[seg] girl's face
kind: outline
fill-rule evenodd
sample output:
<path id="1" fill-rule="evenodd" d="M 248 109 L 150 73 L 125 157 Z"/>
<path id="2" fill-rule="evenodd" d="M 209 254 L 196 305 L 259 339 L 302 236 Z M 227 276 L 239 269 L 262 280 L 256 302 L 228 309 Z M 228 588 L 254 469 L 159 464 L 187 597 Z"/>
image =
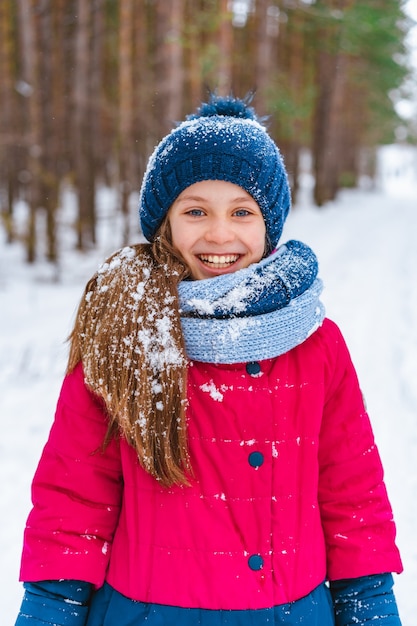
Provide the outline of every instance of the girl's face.
<path id="1" fill-rule="evenodd" d="M 186 188 L 175 200 L 168 213 L 173 245 L 181 255 L 190 269 L 192 278 L 198 280 L 236 271 L 260 260 L 264 256 L 266 237 L 266 230 L 264 220 L 258 204 L 247 192 L 237 185 L 226 181 L 209 180 L 195 183 Z"/>

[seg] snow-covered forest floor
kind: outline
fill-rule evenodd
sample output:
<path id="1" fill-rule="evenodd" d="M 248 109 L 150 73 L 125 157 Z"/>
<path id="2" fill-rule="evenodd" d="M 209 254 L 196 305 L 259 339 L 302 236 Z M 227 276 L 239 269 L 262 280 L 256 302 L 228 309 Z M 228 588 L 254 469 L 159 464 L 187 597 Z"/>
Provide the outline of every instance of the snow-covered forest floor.
<path id="1" fill-rule="evenodd" d="M 381 151 L 379 178 L 376 187 L 342 192 L 337 200 L 320 209 L 312 207 L 309 197 L 311 180 L 305 174 L 303 193 L 288 220 L 283 239 L 298 238 L 311 245 L 318 255 L 325 288 L 323 299 L 329 316 L 341 326 L 350 348 L 367 402 L 380 452 L 385 466 L 386 480 L 397 523 L 399 543 L 406 571 L 396 579 L 396 593 L 404 626 L 415 626 L 417 611 L 417 547 L 416 534 L 417 502 L 417 151 L 408 148 L 391 146 Z M 120 245 L 118 222 L 112 211 L 112 193 L 104 189 L 100 195 L 100 245 L 96 250 L 82 256 L 70 250 L 71 236 L 63 225 L 72 219 L 74 210 L 69 195 L 62 212 L 62 245 L 65 250 L 58 271 L 52 271 L 43 263 L 28 268 L 24 262 L 24 253 L 20 245 L 7 246 L 0 230 L 0 413 L 3 429 L 0 445 L 1 512 L 0 517 L 0 621 L 3 626 L 12 626 L 20 603 L 22 592 L 18 574 L 23 529 L 30 506 L 30 482 L 53 418 L 54 408 L 64 371 L 67 351 L 65 344 L 85 282 L 107 255 Z"/>

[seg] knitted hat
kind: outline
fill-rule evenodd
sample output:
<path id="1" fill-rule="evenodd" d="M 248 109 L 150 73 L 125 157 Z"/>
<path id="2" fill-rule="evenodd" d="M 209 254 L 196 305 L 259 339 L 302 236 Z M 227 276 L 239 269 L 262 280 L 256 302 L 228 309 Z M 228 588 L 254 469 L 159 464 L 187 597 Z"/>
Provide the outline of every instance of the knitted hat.
<path id="1" fill-rule="evenodd" d="M 139 214 L 143 235 L 151 242 L 173 202 L 184 189 L 197 182 L 207 180 L 223 180 L 239 185 L 255 199 L 263 214 L 270 243 L 275 247 L 281 235 L 284 223 L 290 207 L 290 192 L 286 172 L 280 152 L 253 109 L 249 107 L 246 100 L 212 95 L 208 103 L 202 104 L 195 114 L 189 116 L 158 144 L 149 160 L 141 188 Z"/>

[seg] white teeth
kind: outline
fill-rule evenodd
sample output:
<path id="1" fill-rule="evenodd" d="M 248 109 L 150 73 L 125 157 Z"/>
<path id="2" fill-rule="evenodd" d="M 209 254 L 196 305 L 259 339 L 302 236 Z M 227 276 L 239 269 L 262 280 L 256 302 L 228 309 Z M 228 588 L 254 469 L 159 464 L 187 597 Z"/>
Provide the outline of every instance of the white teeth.
<path id="1" fill-rule="evenodd" d="M 204 262 L 212 264 L 217 266 L 220 265 L 228 265 L 234 263 L 238 259 L 238 255 L 200 255 L 200 259 Z"/>

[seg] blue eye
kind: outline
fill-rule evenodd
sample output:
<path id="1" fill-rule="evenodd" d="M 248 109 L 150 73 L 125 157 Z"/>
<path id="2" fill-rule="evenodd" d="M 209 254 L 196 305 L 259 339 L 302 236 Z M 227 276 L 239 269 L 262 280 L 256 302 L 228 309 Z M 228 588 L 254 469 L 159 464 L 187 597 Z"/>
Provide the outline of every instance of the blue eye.
<path id="1" fill-rule="evenodd" d="M 192 209 L 188 211 L 187 210 L 187 214 L 193 216 L 199 216 L 203 215 L 203 211 L 200 209 Z"/>
<path id="2" fill-rule="evenodd" d="M 239 217 L 243 217 L 249 215 L 249 211 L 245 209 L 239 209 L 235 211 L 235 215 Z"/>

